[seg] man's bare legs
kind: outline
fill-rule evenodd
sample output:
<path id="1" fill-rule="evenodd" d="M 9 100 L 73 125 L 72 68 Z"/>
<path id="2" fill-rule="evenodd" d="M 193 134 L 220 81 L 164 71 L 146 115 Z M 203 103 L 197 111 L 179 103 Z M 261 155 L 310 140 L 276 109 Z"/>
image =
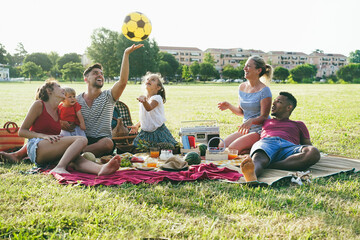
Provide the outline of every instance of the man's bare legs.
<path id="1" fill-rule="evenodd" d="M 265 152 L 261 151 L 257 151 L 252 155 L 252 159 L 249 155 L 240 163 L 241 170 L 244 175 L 246 182 L 252 181 L 256 181 L 258 176 L 260 176 L 265 168 L 266 168 L 270 160 L 269 159 Z"/>
<path id="2" fill-rule="evenodd" d="M 25 144 L 22 148 L 15 152 L 10 153 L 4 152 L 0 152 L 0 158 L 6 163 L 20 163 L 23 158 L 27 157 L 27 148 Z"/>
<path id="3" fill-rule="evenodd" d="M 106 137 L 101 139 L 98 142 L 88 145 L 83 149 L 83 152 L 91 152 L 97 157 L 101 157 L 108 154 L 112 154 L 113 147 L 114 145 L 113 141 L 109 138 Z"/>
<path id="4" fill-rule="evenodd" d="M 304 146 L 301 152 L 290 156 L 287 158 L 283 160 L 278 162 L 272 163 L 267 167 L 276 169 L 294 171 L 303 171 L 307 169 L 311 166 L 318 162 L 320 159 L 320 153 L 318 149 L 313 146 Z"/>
<path id="5" fill-rule="evenodd" d="M 265 168 L 270 168 L 283 170 L 296 171 L 303 171 L 307 169 L 311 166 L 317 163 L 320 159 L 320 153 L 316 147 L 310 146 L 305 146 L 300 153 L 292 155 L 285 159 L 268 165 L 269 159 L 265 152 L 261 150 L 256 151 L 252 156 L 252 160 L 250 157 L 246 157 L 240 166 L 245 178 L 246 182 L 252 181 L 256 181 L 258 176 L 260 176 Z"/>
<path id="6" fill-rule="evenodd" d="M 255 173 L 255 167 L 254 163 L 250 157 L 248 155 L 241 163 L 240 165 L 242 173 L 243 173 L 246 182 L 256 181 L 257 179 L 257 177 Z"/>

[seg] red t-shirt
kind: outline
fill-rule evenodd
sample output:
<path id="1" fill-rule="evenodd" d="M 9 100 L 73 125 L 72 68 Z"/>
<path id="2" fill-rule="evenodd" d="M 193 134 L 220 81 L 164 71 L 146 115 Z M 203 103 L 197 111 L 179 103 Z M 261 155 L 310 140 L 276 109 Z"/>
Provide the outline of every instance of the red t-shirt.
<path id="1" fill-rule="evenodd" d="M 268 137 L 279 137 L 283 139 L 291 142 L 297 145 L 301 144 L 300 143 L 301 138 L 306 139 L 310 139 L 309 131 L 304 123 L 300 121 L 293 121 L 288 119 L 284 120 L 272 119 L 266 119 L 263 124 L 262 129 L 261 135 L 261 139 Z"/>
<path id="2" fill-rule="evenodd" d="M 64 107 L 62 103 L 59 104 L 58 108 L 60 112 L 60 120 L 71 122 L 73 122 L 77 125 L 81 124 L 80 123 L 76 113 L 81 110 L 81 105 L 77 102 L 72 106 L 68 107 Z"/>
<path id="3" fill-rule="evenodd" d="M 43 101 L 41 101 L 43 105 L 43 109 L 41 114 L 35 121 L 29 130 L 32 131 L 49 135 L 59 135 L 61 130 L 60 119 L 56 121 L 50 116 L 46 109 L 45 105 Z"/>

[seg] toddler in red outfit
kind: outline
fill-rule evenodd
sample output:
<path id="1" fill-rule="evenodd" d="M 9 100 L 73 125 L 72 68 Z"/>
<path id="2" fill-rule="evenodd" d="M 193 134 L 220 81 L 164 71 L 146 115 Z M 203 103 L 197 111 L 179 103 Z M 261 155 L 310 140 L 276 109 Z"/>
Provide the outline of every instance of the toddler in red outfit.
<path id="1" fill-rule="evenodd" d="M 77 102 L 76 97 L 76 93 L 74 89 L 73 88 L 65 87 L 65 99 L 58 105 L 60 120 L 63 121 L 67 121 L 71 124 L 75 124 L 75 126 L 74 131 L 70 132 L 71 131 L 61 130 L 61 131 L 60 135 L 65 136 L 82 136 L 86 137 L 86 135 L 84 131 L 86 130 L 84 119 L 81 112 L 81 105 Z"/>

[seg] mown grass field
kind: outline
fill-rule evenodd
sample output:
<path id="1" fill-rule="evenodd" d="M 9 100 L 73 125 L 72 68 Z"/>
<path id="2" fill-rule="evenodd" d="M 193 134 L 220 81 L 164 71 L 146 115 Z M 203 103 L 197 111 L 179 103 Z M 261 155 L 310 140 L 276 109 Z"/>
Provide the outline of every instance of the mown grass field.
<path id="1" fill-rule="evenodd" d="M 285 182 L 268 188 L 255 188 L 214 181 L 204 181 L 192 183 L 162 183 L 155 185 L 142 184 L 138 185 L 126 184 L 116 187 L 61 186 L 50 176 L 38 175 L 24 175 L 19 172 L 32 168 L 30 164 L 23 163 L 19 165 L 0 164 L 0 238 L 23 239 L 49 238 L 58 239 L 130 239 L 153 238 L 182 239 L 360 239 L 360 174 L 344 174 L 329 178 L 315 180 L 308 186 L 291 186 Z M 298 105 L 291 119 L 304 121 L 308 126 L 313 144 L 324 153 L 360 159 L 360 85 L 282 85 L 274 84 L 270 86 L 274 97 L 281 91 L 289 91 L 298 98 Z M 166 86 L 168 101 L 165 105 L 168 128 L 179 141 L 178 133 L 183 120 L 217 119 L 222 138 L 236 130 L 240 119 L 228 111 L 222 112 L 217 109 L 217 102 L 225 100 L 237 104 L 237 85 L 220 84 L 199 84 Z M 34 98 L 35 92 L 41 82 L 30 83 L 0 83 L 0 126 L 10 119 L 21 124 Z M 143 93 L 139 85 L 128 85 L 121 99 L 130 107 L 134 122 L 138 121 L 138 103 L 135 98 Z M 85 90 L 85 83 L 61 83 L 62 86 L 71 85 L 79 93 Z M 107 84 L 105 90 L 111 86 Z"/>

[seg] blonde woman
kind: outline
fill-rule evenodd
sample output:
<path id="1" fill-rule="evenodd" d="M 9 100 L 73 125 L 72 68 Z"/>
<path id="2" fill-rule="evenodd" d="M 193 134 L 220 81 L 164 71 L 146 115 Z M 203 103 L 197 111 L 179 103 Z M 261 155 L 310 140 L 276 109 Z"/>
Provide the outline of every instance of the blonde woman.
<path id="1" fill-rule="evenodd" d="M 228 109 L 235 114 L 243 117 L 243 123 L 239 126 L 238 131 L 228 136 L 224 139 L 226 147 L 230 149 L 237 149 L 239 154 L 249 153 L 250 150 L 253 144 L 260 139 L 261 128 L 265 119 L 269 118 L 270 109 L 271 107 L 272 95 L 269 87 L 267 86 L 271 80 L 273 71 L 271 66 L 265 63 L 264 59 L 258 56 L 252 56 L 247 61 L 244 67 L 245 77 L 248 80 L 239 85 L 239 105 L 235 106 L 226 101 L 218 103 L 218 108 L 222 111 Z M 219 146 L 223 147 L 222 141 Z"/>

